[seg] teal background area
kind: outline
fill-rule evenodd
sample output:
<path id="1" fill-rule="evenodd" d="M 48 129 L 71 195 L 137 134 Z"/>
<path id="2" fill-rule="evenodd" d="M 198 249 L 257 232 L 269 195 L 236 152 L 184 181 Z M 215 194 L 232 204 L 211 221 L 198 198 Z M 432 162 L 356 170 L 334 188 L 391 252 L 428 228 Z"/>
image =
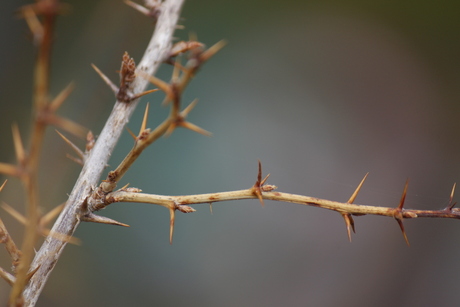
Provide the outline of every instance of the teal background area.
<path id="1" fill-rule="evenodd" d="M 423 209 L 441 209 L 447 205 L 451 188 L 460 177 L 460 56 L 460 1 L 207 1 L 189 0 L 182 11 L 184 30 L 177 30 L 176 36 L 185 40 L 193 32 L 207 47 L 224 38 L 229 44 L 203 67 L 185 93 L 184 104 L 196 98 L 200 101 L 188 119 L 213 133 L 209 138 L 181 129 L 147 149 L 121 182 L 155 194 L 177 195 L 236 190 L 250 187 L 256 180 L 258 158 L 262 161 L 264 173 L 272 173 L 268 183 L 277 185 L 281 191 L 346 202 L 364 175 L 371 172 L 356 202 L 362 204 L 397 207 L 407 177 L 410 181 L 405 207 Z M 83 223 L 74 235 L 83 241 L 83 246 L 67 246 L 40 299 L 37 306 L 454 306 L 458 305 L 457 285 L 460 279 L 460 222 L 453 220 L 407 220 L 405 224 L 411 247 L 407 247 L 396 222 L 390 218 L 364 216 L 355 218 L 357 233 L 349 244 L 341 215 L 317 208 L 267 201 L 264 208 L 255 200 L 215 203 L 211 215 L 208 205 L 197 205 L 194 214 L 178 214 L 173 245 L 168 242 L 169 214 L 163 207 L 143 204 L 114 204 L 100 213 L 132 226 L 128 228 Z M 153 23 L 119 1 L 69 1 L 73 10 L 58 20 L 54 53 L 51 92 L 54 96 L 72 80 L 77 87 L 59 113 L 77 121 L 98 134 L 113 105 L 115 97 L 91 68 L 93 62 L 115 82 L 124 50 L 138 62 L 153 30 Z M 14 10 L 26 1 L 4 1 L 0 6 L 0 117 L 0 161 L 14 161 L 10 123 L 17 122 L 26 139 L 29 128 L 33 64 L 35 52 L 24 21 L 14 17 Z M 50 127 L 42 156 L 41 203 L 45 212 L 67 199 L 80 168 L 64 156 L 71 151 Z M 162 94 L 156 93 L 143 98 L 128 127 L 137 132 L 147 100 L 150 104 L 149 126 L 153 128 L 168 112 L 161 106 Z M 11 177 L 0 199 L 24 212 L 22 186 Z M 131 148 L 132 138 L 125 132 L 109 162 L 114 168 Z M 1 210 L 0 214 L 18 243 L 22 237 L 22 226 Z M 0 251 L 0 265 L 4 268 L 11 266 L 5 250 Z M 6 299 L 10 286 L 0 280 L 0 298 Z M 163 67 L 157 75 L 166 80 L 170 78 L 171 68 Z M 85 143 L 70 136 L 81 147 Z"/>

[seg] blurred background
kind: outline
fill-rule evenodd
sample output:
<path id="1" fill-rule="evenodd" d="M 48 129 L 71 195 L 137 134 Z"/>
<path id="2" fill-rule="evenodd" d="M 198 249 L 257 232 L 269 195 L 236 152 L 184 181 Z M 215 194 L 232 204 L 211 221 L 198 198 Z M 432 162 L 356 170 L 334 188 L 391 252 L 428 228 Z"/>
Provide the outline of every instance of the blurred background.
<path id="1" fill-rule="evenodd" d="M 258 158 L 262 161 L 264 173 L 272 173 L 268 183 L 277 185 L 281 191 L 346 202 L 366 172 L 371 172 L 356 203 L 397 207 L 407 177 L 410 181 L 405 207 L 423 209 L 440 209 L 446 206 L 453 183 L 460 180 L 460 35 L 460 1 L 292 1 L 282 0 L 187 1 L 182 13 L 185 30 L 176 31 L 177 38 L 186 39 L 192 33 L 209 46 L 224 38 L 229 44 L 205 65 L 186 91 L 184 104 L 199 97 L 199 103 L 188 119 L 214 134 L 209 138 L 182 129 L 156 143 L 145 152 L 122 181 L 147 192 L 169 195 L 197 194 L 248 188 L 256 181 Z M 83 241 L 83 246 L 67 246 L 39 301 L 38 306 L 432 306 L 457 306 L 457 285 L 460 280 L 460 221 L 451 220 L 407 220 L 405 224 L 411 247 L 406 246 L 396 222 L 389 218 L 365 216 L 355 218 L 357 233 L 350 244 L 341 215 L 317 208 L 267 201 L 263 208 L 257 200 L 215 203 L 211 214 L 208 205 L 197 205 L 195 214 L 178 214 L 173 245 L 168 244 L 169 214 L 164 208 L 145 204 L 114 204 L 101 213 L 132 226 L 128 228 L 82 223 L 75 234 Z M 67 1 L 73 9 L 58 20 L 54 53 L 51 92 L 54 96 L 73 80 L 77 88 L 58 113 L 77 121 L 98 134 L 113 105 L 114 96 L 89 65 L 94 63 L 117 83 L 121 57 L 125 50 L 138 62 L 153 30 L 153 23 L 119 1 Z M 27 1 L 4 1 L 0 6 L 0 68 L 0 116 L 0 161 L 14 161 L 11 126 L 14 121 L 26 137 L 29 130 L 32 76 L 35 53 L 25 22 L 14 16 L 15 9 Z M 42 157 L 41 201 L 44 212 L 65 201 L 81 168 L 64 156 L 71 151 L 50 127 Z M 153 128 L 166 114 L 161 94 L 153 94 L 142 100 L 128 127 L 137 132 L 147 100 L 150 104 L 149 126 Z M 11 177 L 0 199 L 24 212 L 22 186 Z M 132 139 L 126 131 L 110 160 L 111 167 L 116 166 L 132 146 Z M 18 244 L 21 240 L 23 227 L 4 212 L 0 214 Z M 10 261 L 5 250 L 0 252 L 0 266 L 9 269 Z M 0 296 L 3 302 L 11 288 L 0 280 Z M 168 81 L 171 71 L 167 66 L 159 71 L 158 76 Z M 83 147 L 85 142 L 69 137 Z"/>

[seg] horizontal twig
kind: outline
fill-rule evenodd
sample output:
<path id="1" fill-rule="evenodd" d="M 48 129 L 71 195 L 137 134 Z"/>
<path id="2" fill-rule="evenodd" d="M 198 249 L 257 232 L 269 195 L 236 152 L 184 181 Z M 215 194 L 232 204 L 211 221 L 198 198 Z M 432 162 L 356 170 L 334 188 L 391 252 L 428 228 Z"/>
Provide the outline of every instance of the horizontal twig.
<path id="1" fill-rule="evenodd" d="M 252 188 L 249 189 L 225 192 L 203 194 L 180 196 L 168 196 L 152 194 L 128 192 L 121 190 L 113 192 L 108 194 L 106 199 L 108 203 L 119 202 L 128 202 L 147 203 L 154 204 L 166 207 L 185 205 L 207 204 L 217 202 L 248 199 L 258 199 Z M 394 217 L 395 208 L 354 204 L 340 202 L 300 195 L 274 191 L 269 192 L 262 192 L 262 199 L 285 202 L 318 207 L 339 212 L 345 212 L 354 215 L 379 215 L 383 216 Z M 460 219 L 460 210 L 456 208 L 451 209 L 433 210 L 402 209 L 402 217 L 406 219 L 419 218 L 447 218 Z"/>

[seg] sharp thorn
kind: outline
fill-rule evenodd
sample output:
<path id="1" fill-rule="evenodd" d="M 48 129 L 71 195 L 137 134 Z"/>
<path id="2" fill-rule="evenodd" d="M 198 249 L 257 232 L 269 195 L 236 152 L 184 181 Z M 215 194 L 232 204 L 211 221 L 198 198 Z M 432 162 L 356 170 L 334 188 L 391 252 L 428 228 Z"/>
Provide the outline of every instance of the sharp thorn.
<path id="1" fill-rule="evenodd" d="M 212 203 L 213 202 L 209 203 L 210 209 L 210 213 L 213 214 L 213 208 Z"/>
<path id="2" fill-rule="evenodd" d="M 402 208 L 403 208 L 406 196 L 408 187 L 408 184 L 409 180 L 406 180 L 405 186 L 403 192 L 400 202 L 397 208 L 398 210 L 402 210 Z"/>
<path id="3" fill-rule="evenodd" d="M 200 58 L 202 61 L 206 61 L 214 55 L 220 50 L 227 44 L 225 40 L 221 40 L 206 50 L 201 54 Z"/>
<path id="4" fill-rule="evenodd" d="M 362 187 L 363 184 L 367 178 L 367 177 L 369 173 L 366 173 L 366 174 L 354 192 L 351 196 L 347 203 L 351 204 L 354 203 L 355 200 Z"/>
<path id="5" fill-rule="evenodd" d="M 178 124 L 182 127 L 185 128 L 203 135 L 206 136 L 212 136 L 212 133 L 190 122 L 186 121 L 183 121 Z"/>
<path id="6" fill-rule="evenodd" d="M 84 154 L 82 150 L 81 150 L 72 142 L 57 130 L 55 130 L 64 141 L 76 152 L 78 156 L 82 159 L 84 158 Z"/>
<path id="7" fill-rule="evenodd" d="M 6 184 L 8 180 L 6 179 L 0 187 L 0 193 L 2 191 Z"/>
<path id="8" fill-rule="evenodd" d="M 195 99 L 180 113 L 185 119 L 191 111 L 196 105 L 198 101 L 198 99 Z"/>
<path id="9" fill-rule="evenodd" d="M 13 124 L 12 127 L 13 140 L 15 149 L 16 157 L 16 158 L 19 163 L 23 163 L 24 162 L 26 157 L 24 148 L 23 144 L 17 124 Z"/>
<path id="10" fill-rule="evenodd" d="M 85 215 L 80 218 L 81 221 L 99 223 L 113 225 L 121 226 L 125 227 L 129 227 L 129 225 L 125 224 L 109 218 L 97 215 L 93 213 L 88 213 L 90 214 Z"/>
<path id="11" fill-rule="evenodd" d="M 171 246 L 172 244 L 174 230 L 175 216 L 175 210 L 174 208 L 170 208 L 170 234 L 169 239 Z"/>
<path id="12" fill-rule="evenodd" d="M 150 16 L 150 10 L 143 6 L 129 0 L 124 0 L 124 3 L 129 6 L 133 8 L 139 12 L 146 16 Z"/>
<path id="13" fill-rule="evenodd" d="M 1 277 L 11 286 L 13 286 L 16 280 L 15 276 L 12 275 L 12 274 L 0 267 L 0 277 Z"/>
<path id="14" fill-rule="evenodd" d="M 151 93 L 158 91 L 160 89 L 151 89 L 153 90 L 148 90 L 138 94 L 133 95 L 130 99 L 130 101 L 132 101 L 139 98 Z"/>
<path id="15" fill-rule="evenodd" d="M 3 202 L 2 204 L 2 208 L 14 218 L 22 224 L 26 225 L 27 224 L 27 220 L 22 214 L 17 211 L 12 207 L 7 204 L 8 203 Z"/>
<path id="16" fill-rule="evenodd" d="M 128 132 L 135 141 L 137 140 L 137 136 L 127 127 L 126 128 Z"/>
<path id="17" fill-rule="evenodd" d="M 355 234 L 355 230 L 354 221 L 351 215 L 352 214 L 346 213 L 341 213 L 341 214 L 344 219 L 346 226 L 347 230 L 347 234 L 350 242 L 352 242 L 351 233 L 351 229 Z"/>
<path id="18" fill-rule="evenodd" d="M 270 176 L 270 173 L 266 175 L 264 179 L 260 182 L 260 184 L 262 187 Z"/>
<path id="19" fill-rule="evenodd" d="M 254 193 L 259 200 L 262 206 L 264 207 L 264 202 L 261 191 L 260 187 L 254 187 Z"/>
<path id="20" fill-rule="evenodd" d="M 405 240 L 406 243 L 409 247 L 410 245 L 410 244 L 407 236 L 405 230 L 402 219 L 403 218 L 399 218 L 395 217 L 395 218 L 399 225 Z"/>
<path id="21" fill-rule="evenodd" d="M 449 203 L 447 207 L 448 210 L 452 210 L 452 209 L 455 205 L 456 203 L 453 202 L 453 199 L 456 186 L 456 183 L 454 183 L 450 196 L 449 201 Z"/>
<path id="22" fill-rule="evenodd" d="M 76 136 L 83 139 L 87 136 L 88 129 L 77 123 L 69 119 L 59 116 L 55 114 L 50 114 L 49 119 L 49 123 L 66 131 L 71 133 Z"/>
<path id="23" fill-rule="evenodd" d="M 147 103 L 146 106 L 143 119 L 139 133 L 140 136 L 142 132 L 146 129 L 148 117 L 149 107 L 149 103 Z"/>
<path id="24" fill-rule="evenodd" d="M 71 82 L 52 100 L 49 107 L 52 112 L 53 110 L 53 112 L 57 110 L 69 96 L 73 90 L 74 90 L 75 86 L 73 82 Z"/>
<path id="25" fill-rule="evenodd" d="M 66 154 L 66 157 L 72 161 L 80 165 L 80 166 L 84 166 L 84 163 L 82 159 L 79 159 L 69 154 Z"/>
<path id="26" fill-rule="evenodd" d="M 93 68 L 99 75 L 103 80 L 111 89 L 115 94 L 116 95 L 118 94 L 119 88 L 103 73 L 99 69 L 96 65 L 92 64 L 91 65 Z"/>
<path id="27" fill-rule="evenodd" d="M 256 185 L 257 183 L 259 186 L 262 180 L 262 169 L 261 162 L 262 161 L 258 160 L 258 172 Z"/>

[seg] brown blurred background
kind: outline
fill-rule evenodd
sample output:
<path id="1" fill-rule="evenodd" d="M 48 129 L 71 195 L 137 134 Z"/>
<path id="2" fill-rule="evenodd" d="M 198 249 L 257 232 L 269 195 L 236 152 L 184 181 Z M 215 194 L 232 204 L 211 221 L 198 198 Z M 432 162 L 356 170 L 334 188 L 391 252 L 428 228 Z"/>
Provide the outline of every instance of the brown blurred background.
<path id="1" fill-rule="evenodd" d="M 280 191 L 346 201 L 366 172 L 371 172 L 356 203 L 389 206 L 397 206 L 406 178 L 410 179 L 406 207 L 437 210 L 446 206 L 452 184 L 460 179 L 460 104 L 460 1 L 234 1 L 187 1 L 183 11 L 185 30 L 176 31 L 177 38 L 186 39 L 190 33 L 197 33 L 199 40 L 209 46 L 224 38 L 229 44 L 201 70 L 186 92 L 185 103 L 199 97 L 199 103 L 189 119 L 215 134 L 210 138 L 181 130 L 151 146 L 122 181 L 150 193 L 180 195 L 249 188 L 256 179 L 257 159 L 261 159 L 265 173 L 272 173 L 268 183 L 278 185 Z M 267 202 L 264 208 L 254 200 L 214 204 L 212 216 L 207 205 L 196 205 L 197 213 L 177 216 L 174 245 L 168 245 L 168 213 L 164 208 L 142 204 L 113 204 L 103 214 L 131 225 L 131 229 L 82 223 L 75 235 L 83 240 L 83 246 L 68 246 L 47 285 L 37 306 L 435 306 L 457 306 L 457 285 L 460 280 L 460 222 L 452 220 L 410 220 L 405 223 L 411 246 L 407 247 L 394 219 L 368 216 L 355 218 L 357 233 L 349 244 L 342 218 L 334 212 L 291 204 Z M 94 63 L 116 81 L 122 53 L 127 50 L 138 62 L 152 32 L 152 23 L 119 1 L 72 1 L 72 12 L 59 19 L 55 44 L 51 93 L 56 94 L 73 79 L 77 87 L 60 113 L 80 122 L 98 134 L 114 102 L 113 95 L 89 65 Z M 26 1 L 4 1 L 0 6 L 0 84 L 0 162 L 14 159 L 10 124 L 16 121 L 27 136 L 30 110 L 34 50 L 24 21 L 14 17 L 14 10 Z M 43 155 L 41 197 L 44 212 L 66 200 L 80 167 L 64 157 L 70 150 L 50 127 Z M 161 94 L 153 94 L 144 99 L 128 127 L 138 129 L 145 103 L 151 101 L 151 128 L 165 116 Z M 23 211 L 21 186 L 12 178 L 0 198 Z M 111 166 L 118 164 L 133 144 L 126 132 L 112 157 Z M 4 212 L 0 213 L 18 243 L 22 237 L 22 227 Z M 0 280 L 0 298 L 6 298 L 10 286 Z M 0 266 L 10 267 L 6 251 L 0 252 Z M 167 80 L 171 70 L 162 68 L 158 75 Z"/>

